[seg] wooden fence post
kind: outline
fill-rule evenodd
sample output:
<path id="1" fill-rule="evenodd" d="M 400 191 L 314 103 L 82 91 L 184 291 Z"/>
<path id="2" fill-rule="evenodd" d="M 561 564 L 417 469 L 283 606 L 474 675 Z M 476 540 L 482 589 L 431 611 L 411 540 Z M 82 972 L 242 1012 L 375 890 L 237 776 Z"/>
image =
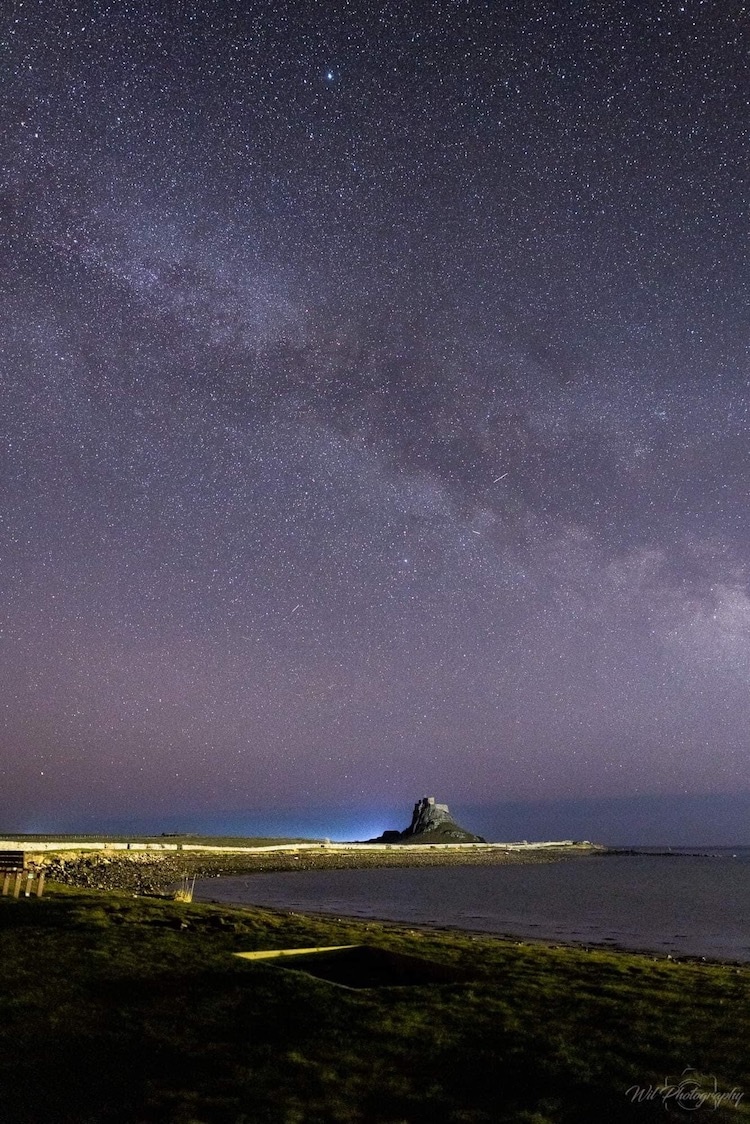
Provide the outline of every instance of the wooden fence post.
<path id="1" fill-rule="evenodd" d="M 25 881 L 24 897 L 28 898 L 34 895 L 38 898 L 42 897 L 44 890 L 46 872 L 43 868 L 37 871 L 33 869 L 27 870 L 16 868 L 0 868 L 0 876 L 2 880 L 2 896 L 8 896 L 11 892 L 15 900 L 19 898 Z M 33 886 L 36 878 L 36 887 Z"/>

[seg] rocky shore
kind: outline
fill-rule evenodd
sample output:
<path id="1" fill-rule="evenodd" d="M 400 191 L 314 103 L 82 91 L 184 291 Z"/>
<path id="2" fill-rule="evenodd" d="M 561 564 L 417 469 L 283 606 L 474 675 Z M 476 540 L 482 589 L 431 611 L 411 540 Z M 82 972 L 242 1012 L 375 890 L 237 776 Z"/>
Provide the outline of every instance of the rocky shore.
<path id="1" fill-rule="evenodd" d="M 394 867 L 523 864 L 560 861 L 595 853 L 602 849 L 586 845 L 516 851 L 490 850 L 444 851 L 417 846 L 378 851 L 321 849 L 296 852 L 284 851 L 210 854 L 205 852 L 122 853 L 64 857 L 57 855 L 41 858 L 33 865 L 44 866 L 47 878 L 58 883 L 90 889 L 113 890 L 142 894 L 168 894 L 185 877 L 205 878 L 242 875 L 263 872 Z"/>

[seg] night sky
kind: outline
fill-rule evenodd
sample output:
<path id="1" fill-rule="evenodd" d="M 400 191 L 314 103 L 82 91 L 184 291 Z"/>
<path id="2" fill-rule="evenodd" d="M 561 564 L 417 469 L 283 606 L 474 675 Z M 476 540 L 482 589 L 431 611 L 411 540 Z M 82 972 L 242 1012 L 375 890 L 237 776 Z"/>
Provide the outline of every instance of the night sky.
<path id="1" fill-rule="evenodd" d="M 363 830 L 407 826 L 413 801 L 427 793 L 458 807 L 516 802 L 696 799 L 750 794 L 750 431 L 747 353 L 747 11 L 735 0 L 332 2 L 11 0 L 3 5 L 0 198 L 2 718 L 0 808 L 3 829 L 57 828 L 106 816 L 206 816 L 246 810 L 349 809 Z"/>

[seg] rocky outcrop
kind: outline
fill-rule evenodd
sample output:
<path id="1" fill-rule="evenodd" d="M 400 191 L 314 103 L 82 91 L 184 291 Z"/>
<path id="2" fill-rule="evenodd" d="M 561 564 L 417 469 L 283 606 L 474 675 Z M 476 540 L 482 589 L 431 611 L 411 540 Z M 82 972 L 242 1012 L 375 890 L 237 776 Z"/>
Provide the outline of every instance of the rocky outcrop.
<path id="1" fill-rule="evenodd" d="M 456 824 L 451 815 L 447 804 L 438 804 L 434 797 L 423 797 L 415 804 L 410 826 L 403 831 L 387 831 L 379 838 L 369 842 L 400 843 L 458 843 L 487 842 L 482 837 L 472 834 Z"/>
<path id="2" fill-rule="evenodd" d="M 453 830 L 457 827 L 452 818 L 447 804 L 440 804 L 436 802 L 434 797 L 424 797 L 415 804 L 412 817 L 412 822 L 405 834 L 414 835 L 441 829 L 449 825 Z"/>

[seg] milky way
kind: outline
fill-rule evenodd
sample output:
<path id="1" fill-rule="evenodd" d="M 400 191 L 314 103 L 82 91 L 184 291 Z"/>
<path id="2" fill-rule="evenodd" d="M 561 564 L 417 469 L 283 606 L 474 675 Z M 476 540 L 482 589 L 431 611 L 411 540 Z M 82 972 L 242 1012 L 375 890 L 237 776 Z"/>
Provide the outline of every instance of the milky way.
<path id="1" fill-rule="evenodd" d="M 3 67 L 0 271 L 2 370 L 2 815 L 18 829 L 53 811 L 235 809 L 308 804 L 406 807 L 425 791 L 454 802 L 750 791 L 750 635 L 746 236 L 747 14 L 740 3 L 359 3 L 188 3 L 19 0 L 6 6 L 0 34 Z"/>

